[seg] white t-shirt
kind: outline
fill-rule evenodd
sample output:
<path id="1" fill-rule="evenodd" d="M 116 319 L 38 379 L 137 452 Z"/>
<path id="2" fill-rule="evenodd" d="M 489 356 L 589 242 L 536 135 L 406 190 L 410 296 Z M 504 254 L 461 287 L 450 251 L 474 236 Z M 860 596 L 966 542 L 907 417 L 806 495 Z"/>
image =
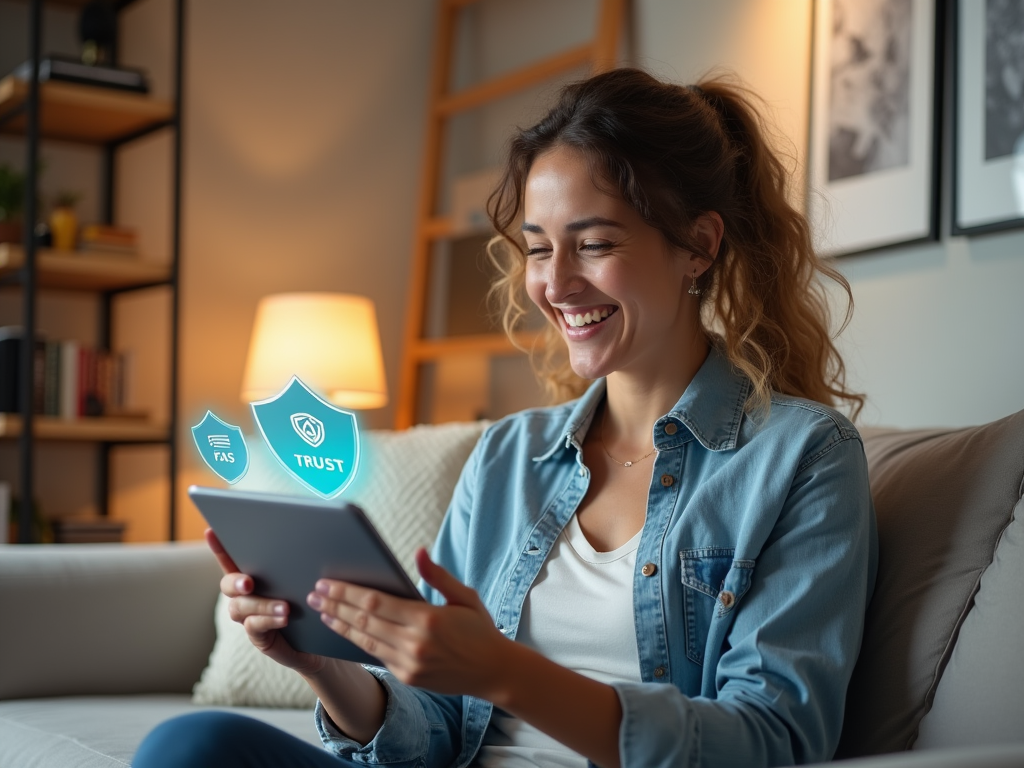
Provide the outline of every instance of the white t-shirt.
<path id="1" fill-rule="evenodd" d="M 641 531 L 622 546 L 611 552 L 597 552 L 586 539 L 574 514 L 556 541 L 548 558 L 526 597 L 516 639 L 560 665 L 601 682 L 641 681 L 633 611 L 633 577 Z M 527 723 L 495 707 L 476 764 L 485 768 L 534 768 L 538 766 L 585 768 L 587 760 Z"/>

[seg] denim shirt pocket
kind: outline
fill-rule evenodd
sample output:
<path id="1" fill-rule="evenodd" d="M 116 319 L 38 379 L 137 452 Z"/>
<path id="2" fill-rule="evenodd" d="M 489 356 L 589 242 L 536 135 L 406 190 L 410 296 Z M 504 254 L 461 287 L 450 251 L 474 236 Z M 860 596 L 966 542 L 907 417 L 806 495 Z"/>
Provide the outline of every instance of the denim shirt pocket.
<path id="1" fill-rule="evenodd" d="M 681 571 L 684 597 L 686 645 L 686 655 L 692 661 L 702 666 L 708 637 L 713 620 L 730 615 L 750 586 L 754 565 L 754 560 L 734 560 L 734 548 L 703 548 L 680 551 Z"/>

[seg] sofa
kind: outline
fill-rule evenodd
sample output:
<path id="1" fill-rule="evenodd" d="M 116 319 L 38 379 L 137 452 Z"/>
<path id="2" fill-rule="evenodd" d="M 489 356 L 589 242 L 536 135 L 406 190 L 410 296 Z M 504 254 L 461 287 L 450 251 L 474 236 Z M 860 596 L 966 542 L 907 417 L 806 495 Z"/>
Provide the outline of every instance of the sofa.
<path id="1" fill-rule="evenodd" d="M 922 766 L 1024 768 L 1024 417 L 1024 411 L 981 427 L 951 430 L 862 429 L 878 523 L 880 552 L 878 582 L 868 612 L 862 649 L 848 694 L 844 730 L 836 757 L 851 766 L 890 768 Z M 273 665 L 249 647 L 241 628 L 230 621 L 218 592 L 219 569 L 207 550 L 194 543 L 146 545 L 69 545 L 0 547 L 0 768 L 127 766 L 141 737 L 160 721 L 202 706 L 233 709 L 267 721 L 313 743 L 319 743 L 311 720 L 311 693 L 293 673 Z M 360 475 L 345 496 L 362 504 L 404 564 L 411 571 L 413 550 L 433 539 L 459 470 L 484 425 L 461 424 L 366 433 Z M 252 490 L 295 493 L 296 489 L 252 439 L 251 466 L 242 486 Z"/>

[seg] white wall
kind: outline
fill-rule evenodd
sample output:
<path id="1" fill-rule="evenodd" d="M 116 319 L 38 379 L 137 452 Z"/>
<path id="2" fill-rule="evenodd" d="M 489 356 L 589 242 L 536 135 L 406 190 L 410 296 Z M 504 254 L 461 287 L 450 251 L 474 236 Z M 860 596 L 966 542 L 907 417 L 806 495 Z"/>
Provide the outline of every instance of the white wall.
<path id="1" fill-rule="evenodd" d="M 970 238 L 944 236 L 940 243 L 899 248 L 838 260 L 837 265 L 852 284 L 856 308 L 853 321 L 841 340 L 852 384 L 869 397 L 861 422 L 909 427 L 970 425 L 992 420 L 1024 408 L 1024 230 L 1011 233 Z M 807 141 L 811 14 L 811 0 L 636 0 L 637 62 L 659 74 L 685 82 L 695 81 L 704 71 L 719 65 L 735 70 L 775 107 L 777 122 L 804 158 Z"/>

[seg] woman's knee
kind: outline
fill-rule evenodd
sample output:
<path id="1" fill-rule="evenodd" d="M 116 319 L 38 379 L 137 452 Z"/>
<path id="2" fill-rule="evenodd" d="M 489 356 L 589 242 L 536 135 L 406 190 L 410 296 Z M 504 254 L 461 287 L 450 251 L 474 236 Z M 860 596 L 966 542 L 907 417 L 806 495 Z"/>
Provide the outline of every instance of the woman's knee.
<path id="1" fill-rule="evenodd" d="M 182 766 L 193 766 L 197 768 L 208 766 L 230 767 L 243 757 L 245 746 L 251 744 L 258 730 L 271 727 L 263 723 L 237 714 L 214 711 L 187 714 L 165 721 L 148 734 L 138 749 L 132 763 L 133 768 L 166 768 Z"/>

